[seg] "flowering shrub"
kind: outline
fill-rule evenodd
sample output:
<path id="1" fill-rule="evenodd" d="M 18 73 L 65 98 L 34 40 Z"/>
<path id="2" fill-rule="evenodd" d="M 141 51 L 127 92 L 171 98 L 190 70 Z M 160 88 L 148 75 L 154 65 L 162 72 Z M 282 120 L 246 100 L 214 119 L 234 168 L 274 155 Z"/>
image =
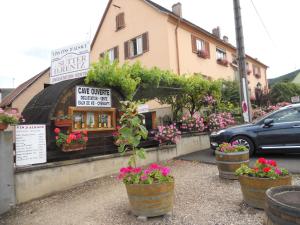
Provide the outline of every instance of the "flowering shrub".
<path id="1" fill-rule="evenodd" d="M 280 177 L 288 175 L 289 173 L 286 169 L 277 167 L 277 165 L 276 161 L 272 160 L 268 160 L 264 158 L 259 158 L 256 162 L 255 167 L 253 168 L 249 168 L 247 165 L 243 164 L 240 168 L 236 170 L 236 175 L 247 175 L 252 177 L 269 178 L 275 179 Z"/>
<path id="2" fill-rule="evenodd" d="M 76 131 L 69 134 L 63 134 L 59 128 L 55 128 L 54 131 L 56 134 L 56 145 L 58 146 L 67 145 L 84 144 L 88 141 L 87 132 L 88 131 Z"/>
<path id="3" fill-rule="evenodd" d="M 19 123 L 21 119 L 23 123 L 24 119 L 22 119 L 22 117 L 17 111 L 17 110 L 12 109 L 11 112 L 5 112 L 1 107 L 0 109 L 0 123 L 6 124 L 9 125 L 15 125 Z"/>
<path id="4" fill-rule="evenodd" d="M 206 127 L 204 123 L 204 118 L 195 113 L 193 116 L 184 115 L 180 121 L 182 123 L 180 127 L 183 131 L 193 131 L 202 132 L 204 131 Z"/>
<path id="5" fill-rule="evenodd" d="M 218 130 L 223 129 L 231 125 L 233 125 L 236 123 L 235 120 L 231 114 L 232 113 L 226 112 L 222 112 L 224 113 L 215 113 L 211 114 L 208 118 L 208 127 L 210 131 Z"/>
<path id="6" fill-rule="evenodd" d="M 160 141 L 159 142 L 160 144 L 165 143 L 169 144 L 174 143 L 174 144 L 179 140 L 181 136 L 181 132 L 176 128 L 176 124 L 170 124 L 172 125 L 162 126 L 158 126 L 158 131 L 154 131 L 154 140 Z"/>
<path id="7" fill-rule="evenodd" d="M 205 95 L 203 98 L 202 102 L 206 105 L 213 105 L 217 102 L 215 98 L 213 96 L 209 95 Z"/>
<path id="8" fill-rule="evenodd" d="M 144 169 L 140 167 L 133 168 L 132 166 L 121 168 L 119 174 L 118 179 L 122 180 L 126 184 L 147 184 L 160 183 L 173 182 L 174 178 L 170 175 L 169 176 L 170 170 L 168 167 L 166 167 L 156 164 L 151 164 L 148 168 Z"/>
<path id="9" fill-rule="evenodd" d="M 229 143 L 223 142 L 225 143 L 220 144 L 218 148 L 217 149 L 218 151 L 226 153 L 241 152 L 249 150 L 244 146 L 240 145 L 239 146 L 237 142 L 232 142 L 231 144 Z"/>
<path id="10" fill-rule="evenodd" d="M 253 112 L 253 117 L 252 117 L 254 120 L 259 118 L 267 114 L 267 112 L 266 112 L 260 108 L 256 108 L 258 109 L 254 109 Z"/>

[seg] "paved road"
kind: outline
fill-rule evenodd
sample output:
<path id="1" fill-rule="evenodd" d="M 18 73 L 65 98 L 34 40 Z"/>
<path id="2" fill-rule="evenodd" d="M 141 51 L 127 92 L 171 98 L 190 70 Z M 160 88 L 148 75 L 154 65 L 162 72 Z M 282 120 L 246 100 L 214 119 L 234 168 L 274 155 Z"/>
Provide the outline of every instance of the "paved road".
<path id="1" fill-rule="evenodd" d="M 279 166 L 287 169 L 292 173 L 300 174 L 300 154 L 280 154 L 282 155 L 276 154 L 269 154 L 263 155 L 259 154 L 261 155 L 256 155 L 250 159 L 250 165 L 253 165 L 257 159 L 257 158 L 262 157 L 266 157 L 264 158 L 276 160 Z M 183 156 L 179 157 L 179 159 L 190 161 L 197 161 L 210 164 L 216 164 L 215 158 L 212 154 L 212 150 L 210 149 L 206 149 L 208 150 L 204 150 L 196 152 Z"/>

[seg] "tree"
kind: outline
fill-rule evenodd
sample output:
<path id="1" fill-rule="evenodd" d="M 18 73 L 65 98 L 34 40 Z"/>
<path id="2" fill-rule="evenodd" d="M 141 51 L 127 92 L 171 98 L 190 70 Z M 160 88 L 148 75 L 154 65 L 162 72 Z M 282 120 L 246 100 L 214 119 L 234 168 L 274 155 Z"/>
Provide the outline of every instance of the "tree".
<path id="1" fill-rule="evenodd" d="M 289 102 L 291 101 L 291 97 L 295 96 L 300 95 L 300 86 L 297 84 L 293 83 L 279 82 L 281 83 L 277 83 L 273 86 L 272 87 L 270 93 L 270 99 L 273 104 L 274 104 L 281 102 Z"/>

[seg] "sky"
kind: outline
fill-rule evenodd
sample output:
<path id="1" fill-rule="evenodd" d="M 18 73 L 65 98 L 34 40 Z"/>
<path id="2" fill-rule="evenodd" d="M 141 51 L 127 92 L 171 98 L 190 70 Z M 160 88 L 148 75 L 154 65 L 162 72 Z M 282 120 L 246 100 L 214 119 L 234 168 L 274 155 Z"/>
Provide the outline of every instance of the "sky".
<path id="1" fill-rule="evenodd" d="M 50 54 L 52 50 L 88 40 L 92 40 L 107 4 L 108 0 L 11 0 L 1 2 L 0 13 L 0 26 L 1 30 L 0 37 L 1 50 L 0 59 L 0 88 L 9 88 L 17 86 L 50 66 L 51 61 Z M 241 4 L 245 47 L 246 53 L 259 60 L 269 66 L 267 73 L 268 78 L 279 76 L 300 68 L 300 60 L 298 56 L 300 51 L 299 38 L 300 34 L 298 14 L 300 6 L 300 0 L 240 0 Z M 214 27 L 219 26 L 221 30 L 221 35 L 229 36 L 229 42 L 236 45 L 233 6 L 233 0 L 180 0 L 182 4 L 183 17 L 187 19 L 210 32 Z M 169 9 L 179 0 L 153 0 L 155 2 Z M 254 8 L 259 12 L 262 23 Z M 122 0 L 126 2 L 135 0 Z"/>

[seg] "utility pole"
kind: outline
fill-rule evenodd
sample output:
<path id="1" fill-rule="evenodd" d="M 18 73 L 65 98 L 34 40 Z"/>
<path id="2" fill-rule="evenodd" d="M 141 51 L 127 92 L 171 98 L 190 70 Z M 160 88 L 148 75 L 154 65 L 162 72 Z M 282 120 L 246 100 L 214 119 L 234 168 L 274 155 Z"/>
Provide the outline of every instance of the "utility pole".
<path id="1" fill-rule="evenodd" d="M 238 68 L 240 85 L 241 107 L 243 113 L 243 117 L 245 122 L 251 122 L 252 119 L 251 114 L 251 105 L 249 97 L 248 86 L 247 76 L 246 69 L 246 65 L 245 58 L 246 60 L 244 45 L 244 40 L 242 23 L 241 14 L 240 1 L 238 0 L 233 0 L 234 8 L 235 27 L 236 31 L 236 37 L 238 61 Z"/>

